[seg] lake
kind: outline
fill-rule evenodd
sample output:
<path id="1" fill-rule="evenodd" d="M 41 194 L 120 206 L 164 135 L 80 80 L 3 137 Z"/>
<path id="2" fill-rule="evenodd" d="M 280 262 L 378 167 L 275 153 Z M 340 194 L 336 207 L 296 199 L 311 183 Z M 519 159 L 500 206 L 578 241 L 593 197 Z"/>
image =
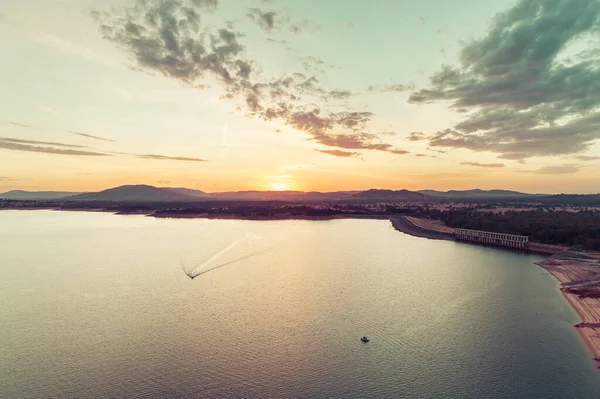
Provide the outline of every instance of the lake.
<path id="1" fill-rule="evenodd" d="M 0 398 L 510 398 L 600 398 L 600 376 L 594 369 L 590 354 L 573 326 L 579 319 L 560 294 L 558 282 L 534 263 L 542 258 L 501 249 L 417 238 L 396 231 L 385 220 L 266 221 L 167 219 L 88 212 L 40 211 L 0 211 Z M 364 334 L 372 340 L 366 343 L 359 342 Z M 200 274 L 192 280 L 185 274 Z"/>

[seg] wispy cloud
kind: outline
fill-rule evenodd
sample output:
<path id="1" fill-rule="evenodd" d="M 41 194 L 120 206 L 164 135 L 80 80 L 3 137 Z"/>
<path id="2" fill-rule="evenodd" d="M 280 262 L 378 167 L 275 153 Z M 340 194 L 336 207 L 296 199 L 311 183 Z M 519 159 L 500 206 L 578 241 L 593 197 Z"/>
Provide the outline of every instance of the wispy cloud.
<path id="1" fill-rule="evenodd" d="M 50 142 L 30 140 L 14 139 L 15 138 L 0 137 L 0 140 L 6 142 L 25 144 L 43 145 L 47 145 L 63 147 L 76 148 L 90 148 L 86 146 L 85 146 L 70 144 L 55 142 Z"/>
<path id="2" fill-rule="evenodd" d="M 109 154 L 65 148 L 64 147 L 78 147 L 85 148 L 85 147 L 69 145 L 70 144 L 38 142 L 29 140 L 21 140 L 0 138 L 0 149 L 18 151 L 42 153 L 62 155 L 87 156 L 109 156 Z M 42 146 L 41 145 L 54 145 L 63 147 L 63 148 L 48 147 Z M 31 145 L 32 143 L 41 144 L 39 145 Z"/>
<path id="3" fill-rule="evenodd" d="M 23 128 L 32 128 L 32 126 L 25 124 L 14 122 L 8 122 L 12 125 Z"/>
<path id="4" fill-rule="evenodd" d="M 576 156 L 575 158 L 581 161 L 591 161 L 600 160 L 600 156 L 589 156 L 579 155 L 581 156 Z"/>
<path id="5" fill-rule="evenodd" d="M 479 167 L 490 168 L 500 168 L 505 167 L 505 164 L 501 163 L 486 163 L 470 162 L 466 161 L 459 164 L 463 165 Z"/>
<path id="6" fill-rule="evenodd" d="M 561 165 L 549 166 L 542 167 L 536 170 L 530 171 L 522 171 L 526 173 L 551 174 L 572 174 L 577 172 L 581 169 L 581 165 L 575 164 L 565 164 Z"/>
<path id="7" fill-rule="evenodd" d="M 367 91 L 376 93 L 377 92 L 404 92 L 416 89 L 413 85 L 393 84 L 389 85 L 376 85 L 368 86 Z"/>
<path id="8" fill-rule="evenodd" d="M 316 149 L 314 150 L 325 154 L 326 154 L 338 157 L 357 157 L 361 155 L 361 153 L 357 152 L 352 152 L 340 150 L 326 150 Z"/>
<path id="9" fill-rule="evenodd" d="M 427 150 L 430 151 L 439 153 L 443 154 L 447 152 L 447 151 L 442 150 L 438 150 L 434 149 L 428 147 Z"/>
<path id="10" fill-rule="evenodd" d="M 430 77 L 430 87 L 412 93 L 409 102 L 417 104 L 440 102 L 450 103 L 453 109 L 468 115 L 461 123 L 431 135 L 430 145 L 434 146 L 496 152 L 504 159 L 522 160 L 530 157 L 578 153 L 589 147 L 590 143 L 600 137 L 600 67 L 600 54 L 591 50 L 568 58 L 563 56 L 575 40 L 589 34 L 597 37 L 600 27 L 600 3 L 596 0 L 566 0 L 549 3 L 545 0 L 520 0 L 514 7 L 494 18 L 491 28 L 484 38 L 469 41 L 460 51 L 460 65 L 456 67 L 446 65 Z"/>
<path id="11" fill-rule="evenodd" d="M 277 15 L 277 12 L 273 11 L 264 11 L 257 8 L 250 8 L 246 14 L 246 16 L 264 30 L 269 31 L 275 28 Z"/>
<path id="12" fill-rule="evenodd" d="M 74 131 L 70 131 L 69 129 L 68 133 L 69 133 L 80 136 L 108 142 L 118 142 L 115 140 L 103 137 L 93 135 L 85 133 Z"/>
<path id="13" fill-rule="evenodd" d="M 4 137 L 0 137 L 0 149 L 31 152 L 65 155 L 94 156 L 108 156 L 117 155 L 132 156 L 144 159 L 198 162 L 205 162 L 205 159 L 190 157 L 168 156 L 156 154 L 133 154 L 125 152 L 109 151 L 104 152 L 96 151 L 87 146 L 66 143 L 19 139 Z M 68 131 L 69 133 L 104 141 L 115 142 L 114 140 L 79 132 L 73 131 Z"/>
<path id="14" fill-rule="evenodd" d="M 257 8 L 249 8 L 246 13 L 245 16 L 255 23 L 262 29 L 269 33 L 273 30 L 287 30 L 295 34 L 300 34 L 304 32 L 314 32 L 320 30 L 319 26 L 314 24 L 307 20 L 293 20 L 289 14 L 282 10 L 264 10 Z"/>
<path id="15" fill-rule="evenodd" d="M 406 138 L 410 141 L 419 141 L 426 140 L 427 138 L 427 137 L 424 133 L 420 132 L 413 132 Z"/>
<path id="16" fill-rule="evenodd" d="M 138 154 L 137 157 L 142 159 L 163 160 L 186 161 L 195 162 L 207 162 L 205 161 L 207 160 L 198 158 L 190 157 L 167 156 L 154 154 Z"/>

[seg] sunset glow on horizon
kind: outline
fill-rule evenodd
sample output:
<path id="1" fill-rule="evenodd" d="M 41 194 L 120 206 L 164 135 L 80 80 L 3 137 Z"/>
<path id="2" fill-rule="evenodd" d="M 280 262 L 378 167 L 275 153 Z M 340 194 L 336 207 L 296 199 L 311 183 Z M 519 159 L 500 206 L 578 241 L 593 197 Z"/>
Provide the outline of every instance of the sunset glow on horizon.
<path id="1" fill-rule="evenodd" d="M 419 190 L 509 189 L 532 193 L 597 193 L 600 189 L 600 3 L 594 0 L 537 1 L 400 1 L 128 0 L 30 0 L 5 0 L 0 7 L 3 89 L 0 95 L 0 192 L 11 190 L 95 191 L 126 184 L 195 188 L 208 192 L 255 190 L 341 191 L 376 188 Z"/>

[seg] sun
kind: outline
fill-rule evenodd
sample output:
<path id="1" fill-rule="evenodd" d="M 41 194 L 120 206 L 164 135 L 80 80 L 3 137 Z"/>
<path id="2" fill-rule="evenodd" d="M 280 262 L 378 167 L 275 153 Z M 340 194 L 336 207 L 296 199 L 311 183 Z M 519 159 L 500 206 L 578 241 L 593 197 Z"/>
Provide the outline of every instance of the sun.
<path id="1" fill-rule="evenodd" d="M 286 191 L 290 190 L 289 184 L 287 182 L 275 181 L 269 183 L 269 187 L 271 191 Z"/>

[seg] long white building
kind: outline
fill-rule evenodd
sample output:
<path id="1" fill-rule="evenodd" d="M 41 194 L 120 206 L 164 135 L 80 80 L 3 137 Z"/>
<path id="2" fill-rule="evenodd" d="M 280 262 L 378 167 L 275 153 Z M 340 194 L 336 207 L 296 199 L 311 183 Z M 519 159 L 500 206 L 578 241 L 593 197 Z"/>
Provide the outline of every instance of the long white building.
<path id="1" fill-rule="evenodd" d="M 458 228 L 454 229 L 454 236 L 456 240 L 459 240 L 473 242 L 489 245 L 506 247 L 511 248 L 527 250 L 529 245 L 529 237 L 526 236 L 491 232 Z"/>

